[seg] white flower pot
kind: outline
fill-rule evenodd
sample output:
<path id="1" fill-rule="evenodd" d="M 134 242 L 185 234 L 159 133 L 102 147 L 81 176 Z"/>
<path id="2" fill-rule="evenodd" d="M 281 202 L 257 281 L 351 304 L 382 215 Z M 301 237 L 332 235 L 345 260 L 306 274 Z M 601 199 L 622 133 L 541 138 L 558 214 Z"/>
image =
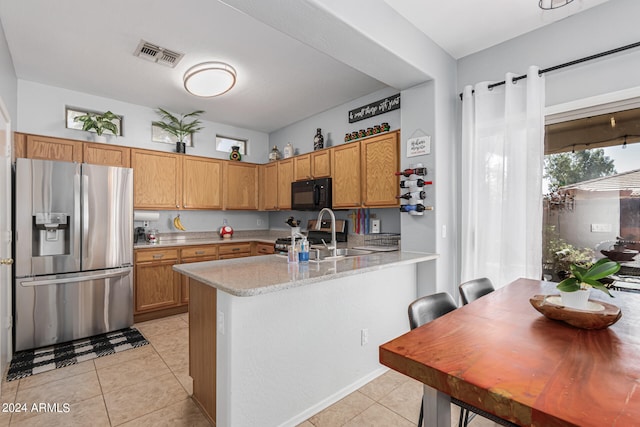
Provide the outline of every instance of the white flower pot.
<path id="1" fill-rule="evenodd" d="M 560 291 L 561 299 L 563 305 L 570 308 L 586 310 L 588 306 L 588 302 L 590 294 L 590 289 L 583 289 L 576 291 L 572 292 L 568 292 Z"/>

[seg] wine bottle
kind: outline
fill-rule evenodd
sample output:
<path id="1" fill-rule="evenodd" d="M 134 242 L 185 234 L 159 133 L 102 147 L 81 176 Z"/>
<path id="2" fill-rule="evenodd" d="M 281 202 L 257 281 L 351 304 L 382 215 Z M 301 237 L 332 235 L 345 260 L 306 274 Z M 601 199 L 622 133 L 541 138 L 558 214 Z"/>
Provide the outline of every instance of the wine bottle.
<path id="1" fill-rule="evenodd" d="M 406 169 L 401 172 L 395 172 L 396 177 L 397 176 L 403 176 L 408 177 L 413 174 L 420 175 L 422 176 L 427 175 L 427 171 L 426 167 L 419 167 L 417 168 L 410 168 Z"/>
<path id="2" fill-rule="evenodd" d="M 423 186 L 432 184 L 432 181 L 425 181 L 422 179 L 419 179 L 415 180 L 409 180 L 401 181 L 400 184 L 401 189 L 402 188 L 417 187 L 423 187 Z"/>
<path id="3" fill-rule="evenodd" d="M 422 212 L 426 210 L 433 210 L 433 207 L 429 206 L 426 206 L 422 204 L 418 204 L 416 205 L 404 205 L 400 206 L 400 211 L 403 212 L 409 212 L 413 211 L 418 212 Z"/>
<path id="4" fill-rule="evenodd" d="M 396 198 L 401 199 L 409 200 L 412 198 L 421 199 L 425 199 L 426 197 L 426 193 L 425 191 L 422 191 L 418 192 L 412 192 L 406 193 L 402 195 L 396 196 Z"/>

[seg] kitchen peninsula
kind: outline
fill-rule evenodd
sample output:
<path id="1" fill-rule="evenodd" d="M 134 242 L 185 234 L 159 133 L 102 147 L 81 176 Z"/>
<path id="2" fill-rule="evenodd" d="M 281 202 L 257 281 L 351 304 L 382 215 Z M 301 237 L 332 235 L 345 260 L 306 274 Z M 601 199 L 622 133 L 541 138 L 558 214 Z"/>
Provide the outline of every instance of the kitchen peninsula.
<path id="1" fill-rule="evenodd" d="M 416 271 L 418 263 L 437 259 L 437 254 L 402 252 L 378 252 L 373 254 L 302 264 L 288 264 L 286 257 L 276 255 L 175 265 L 173 269 L 189 278 L 190 375 L 193 379 L 193 398 L 217 426 L 296 425 L 386 371 L 378 362 L 377 350 L 379 345 L 409 330 L 405 309 L 416 296 Z"/>

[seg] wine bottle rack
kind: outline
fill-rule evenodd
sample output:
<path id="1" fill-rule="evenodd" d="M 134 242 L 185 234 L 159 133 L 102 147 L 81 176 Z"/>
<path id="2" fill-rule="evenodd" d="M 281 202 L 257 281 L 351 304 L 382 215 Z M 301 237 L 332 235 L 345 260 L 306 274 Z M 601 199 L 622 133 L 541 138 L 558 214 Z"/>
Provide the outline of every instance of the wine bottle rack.
<path id="1" fill-rule="evenodd" d="M 433 210 L 433 206 L 428 206 L 424 204 L 426 196 L 425 186 L 432 184 L 432 181 L 427 181 L 424 179 L 427 173 L 427 169 L 421 164 L 417 164 L 395 174 L 405 178 L 400 183 L 401 194 L 395 197 L 401 200 L 400 211 L 408 213 L 411 215 L 422 216 L 425 211 Z"/>

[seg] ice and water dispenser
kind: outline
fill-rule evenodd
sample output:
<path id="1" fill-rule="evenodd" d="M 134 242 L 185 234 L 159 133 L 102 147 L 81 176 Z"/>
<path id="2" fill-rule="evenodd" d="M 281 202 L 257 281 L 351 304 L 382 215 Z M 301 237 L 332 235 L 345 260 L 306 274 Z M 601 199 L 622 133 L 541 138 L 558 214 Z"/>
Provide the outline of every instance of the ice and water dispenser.
<path id="1" fill-rule="evenodd" d="M 71 247 L 70 242 L 70 231 L 69 226 L 70 222 L 70 215 L 66 213 L 37 213 L 33 216 L 32 247 L 32 256 L 69 255 Z"/>

